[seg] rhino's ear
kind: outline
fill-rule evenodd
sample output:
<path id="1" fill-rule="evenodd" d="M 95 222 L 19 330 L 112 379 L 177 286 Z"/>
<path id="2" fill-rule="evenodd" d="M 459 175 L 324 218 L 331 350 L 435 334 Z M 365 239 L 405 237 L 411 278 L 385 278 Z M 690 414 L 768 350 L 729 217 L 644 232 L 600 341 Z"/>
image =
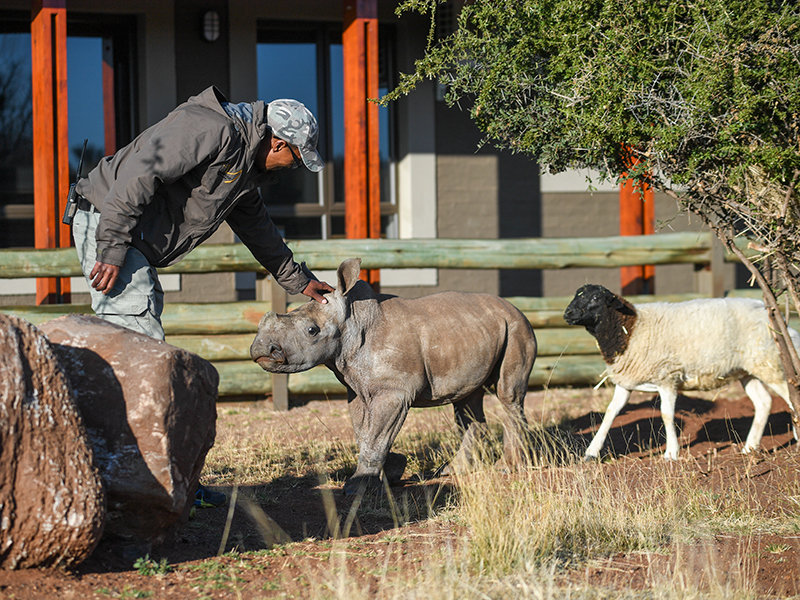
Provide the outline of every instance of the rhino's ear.
<path id="1" fill-rule="evenodd" d="M 339 291 L 343 294 L 345 294 L 358 282 L 361 268 L 361 258 L 352 258 L 341 263 L 337 271 L 338 285 Z"/>

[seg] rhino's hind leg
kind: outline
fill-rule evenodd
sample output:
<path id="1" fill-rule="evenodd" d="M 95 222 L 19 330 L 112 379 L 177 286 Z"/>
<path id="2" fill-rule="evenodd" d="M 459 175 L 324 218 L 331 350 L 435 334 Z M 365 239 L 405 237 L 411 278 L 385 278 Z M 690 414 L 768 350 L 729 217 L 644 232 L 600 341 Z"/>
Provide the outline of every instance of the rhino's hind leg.
<path id="1" fill-rule="evenodd" d="M 447 466 L 442 470 L 442 474 L 451 474 L 455 472 L 461 472 L 470 470 L 484 448 L 482 446 L 486 439 L 487 430 L 483 406 L 484 391 L 480 387 L 471 394 L 453 404 L 456 423 L 462 436 L 460 447 L 456 454 Z"/>
<path id="2" fill-rule="evenodd" d="M 512 361 L 507 354 L 500 368 L 496 389 L 499 401 L 503 404 L 506 414 L 503 422 L 504 434 L 504 463 L 510 467 L 515 468 L 525 467 L 531 464 L 531 457 L 530 438 L 528 426 L 524 411 L 524 401 L 531 369 L 535 354 L 527 360 L 522 362 Z"/>
<path id="3" fill-rule="evenodd" d="M 407 464 L 407 457 L 401 453 L 389 452 L 387 455 L 383 465 L 384 475 L 389 485 L 392 486 L 397 485 L 401 480 Z"/>

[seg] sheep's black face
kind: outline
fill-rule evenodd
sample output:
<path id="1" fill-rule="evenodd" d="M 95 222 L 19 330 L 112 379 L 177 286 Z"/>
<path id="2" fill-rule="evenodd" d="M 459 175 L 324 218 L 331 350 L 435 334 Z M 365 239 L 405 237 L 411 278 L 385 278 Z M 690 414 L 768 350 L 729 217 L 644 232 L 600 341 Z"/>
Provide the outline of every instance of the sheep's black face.
<path id="1" fill-rule="evenodd" d="M 592 284 L 587 284 L 578 289 L 575 296 L 564 312 L 564 320 L 571 325 L 579 325 L 590 327 L 597 324 L 610 307 L 619 302 L 618 298 L 611 292 L 603 286 Z"/>

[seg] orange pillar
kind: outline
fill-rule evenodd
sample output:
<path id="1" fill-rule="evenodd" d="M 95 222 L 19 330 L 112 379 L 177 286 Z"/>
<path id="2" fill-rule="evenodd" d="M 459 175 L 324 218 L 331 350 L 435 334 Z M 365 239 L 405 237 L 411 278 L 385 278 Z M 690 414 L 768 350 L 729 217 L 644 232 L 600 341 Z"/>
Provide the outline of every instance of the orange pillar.
<path id="1" fill-rule="evenodd" d="M 655 218 L 653 193 L 651 188 L 645 185 L 643 190 L 634 185 L 633 181 L 629 179 L 624 179 L 627 174 L 623 174 L 624 183 L 620 185 L 619 199 L 620 211 L 620 236 L 653 234 Z M 621 286 L 623 295 L 650 294 L 655 293 L 655 265 L 638 265 L 621 267 Z M 639 160 L 631 157 L 631 166 L 638 164 Z"/>
<path id="2" fill-rule="evenodd" d="M 69 187 L 67 85 L 67 65 L 66 0 L 34 0 L 31 26 L 32 58 L 33 144 L 35 247 L 40 248 L 70 247 L 70 228 L 61 222 Z M 68 278 L 37 278 L 36 304 L 70 302 L 70 282 Z"/>
<path id="3" fill-rule="evenodd" d="M 344 111 L 345 126 L 344 149 L 345 230 L 347 239 L 380 238 L 380 171 L 378 106 L 368 100 L 378 96 L 378 35 L 377 0 L 355 0 L 345 3 L 343 45 Z M 379 285 L 379 270 L 362 271 L 362 276 L 377 289 Z"/>

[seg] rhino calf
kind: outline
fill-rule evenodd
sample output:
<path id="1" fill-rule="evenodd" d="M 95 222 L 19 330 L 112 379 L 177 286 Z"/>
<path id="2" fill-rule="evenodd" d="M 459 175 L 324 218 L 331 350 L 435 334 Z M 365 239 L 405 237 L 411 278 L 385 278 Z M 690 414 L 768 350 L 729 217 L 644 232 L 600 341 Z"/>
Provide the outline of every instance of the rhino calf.
<path id="1" fill-rule="evenodd" d="M 405 464 L 404 456 L 398 472 L 397 456 L 388 453 L 411 407 L 430 407 L 453 403 L 456 421 L 462 432 L 462 445 L 452 462 L 467 465 L 471 462 L 475 439 L 485 427 L 483 404 L 484 388 L 494 385 L 507 414 L 504 424 L 504 456 L 513 465 L 525 460 L 525 420 L 523 404 L 537 348 L 534 332 L 527 318 L 506 300 L 487 294 L 448 292 L 412 299 L 376 294 L 367 283 L 359 280 L 361 259 L 349 259 L 338 266 L 336 291 L 327 295 L 327 304 L 311 301 L 289 314 L 266 313 L 259 322 L 258 332 L 250 350 L 252 359 L 268 372 L 296 373 L 324 363 L 347 388 L 350 413 L 359 451 L 357 471 L 345 484 L 345 493 L 354 493 L 362 484 L 379 485 L 382 468 L 390 480 L 400 478 Z"/>

